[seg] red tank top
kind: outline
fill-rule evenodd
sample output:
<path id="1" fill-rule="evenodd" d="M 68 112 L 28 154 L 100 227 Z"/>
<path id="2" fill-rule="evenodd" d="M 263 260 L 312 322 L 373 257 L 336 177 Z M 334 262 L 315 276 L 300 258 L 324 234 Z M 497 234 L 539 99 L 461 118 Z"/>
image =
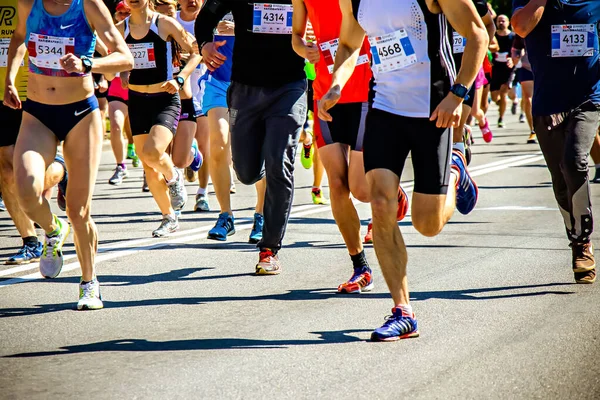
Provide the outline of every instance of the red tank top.
<path id="1" fill-rule="evenodd" d="M 309 19 L 312 24 L 320 51 L 320 61 L 315 65 L 317 76 L 313 84 L 314 96 L 315 100 L 319 100 L 329 89 L 331 85 L 333 68 L 342 19 L 342 15 L 339 5 L 339 0 L 304 0 Z M 360 51 L 359 60 L 353 74 L 344 88 L 339 103 L 368 102 L 369 84 L 372 75 L 370 64 L 370 46 L 366 36 Z"/>

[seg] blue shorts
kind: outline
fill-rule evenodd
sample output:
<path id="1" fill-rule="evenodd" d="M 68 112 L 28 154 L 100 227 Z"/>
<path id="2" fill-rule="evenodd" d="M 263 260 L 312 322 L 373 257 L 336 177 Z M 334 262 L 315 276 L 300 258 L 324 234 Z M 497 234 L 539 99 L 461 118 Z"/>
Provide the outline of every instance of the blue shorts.
<path id="1" fill-rule="evenodd" d="M 213 78 L 211 75 L 207 75 L 199 80 L 199 84 L 204 93 L 202 105 L 202 111 L 206 116 L 209 110 L 217 107 L 228 108 L 227 99 L 227 92 L 231 82 L 223 82 Z"/>
<path id="2" fill-rule="evenodd" d="M 97 98 L 94 95 L 78 102 L 61 105 L 53 105 L 40 103 L 29 99 L 23 103 L 23 111 L 33 116 L 54 133 L 54 134 L 60 141 L 64 141 L 69 133 L 80 121 L 99 107 Z"/>

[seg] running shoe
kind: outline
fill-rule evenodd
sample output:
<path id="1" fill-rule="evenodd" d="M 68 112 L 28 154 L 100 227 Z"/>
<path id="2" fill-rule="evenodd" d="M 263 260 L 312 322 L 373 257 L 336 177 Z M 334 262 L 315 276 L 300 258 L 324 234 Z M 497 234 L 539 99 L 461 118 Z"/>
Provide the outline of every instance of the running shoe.
<path id="1" fill-rule="evenodd" d="M 521 123 L 525 123 L 526 121 L 525 116 L 522 112 L 519 117 L 519 122 Z"/>
<path id="2" fill-rule="evenodd" d="M 483 125 L 479 125 L 483 138 L 486 143 L 490 143 L 493 139 L 493 135 L 491 130 L 489 126 L 489 122 L 487 118 L 485 118 L 485 122 Z"/>
<path id="3" fill-rule="evenodd" d="M 236 194 L 236 192 L 237 192 L 235 183 L 232 182 L 230 186 L 230 194 Z"/>
<path id="4" fill-rule="evenodd" d="M 197 194 L 195 198 L 194 212 L 209 212 L 210 208 L 207 197 L 205 194 Z"/>
<path id="5" fill-rule="evenodd" d="M 497 123 L 498 128 L 504 128 L 504 123 L 502 118 L 499 118 L 498 121 L 498 125 Z"/>
<path id="6" fill-rule="evenodd" d="M 465 150 L 465 155 L 467 163 L 467 165 L 469 165 L 471 161 L 471 147 L 470 149 L 471 144 L 472 130 L 470 126 L 465 124 L 463 134 L 463 142 Z"/>
<path id="7" fill-rule="evenodd" d="M 58 184 L 57 197 L 57 205 L 62 211 L 66 211 L 66 197 L 68 181 L 68 174 L 65 161 L 62 155 L 58 154 L 55 157 L 54 161 L 62 165 L 63 169 L 63 176 L 61 180 Z"/>
<path id="8" fill-rule="evenodd" d="M 276 275 L 280 274 L 281 270 L 281 263 L 278 258 L 277 254 L 270 249 L 266 248 L 261 250 L 259 256 L 259 261 L 256 267 L 256 275 Z"/>
<path id="9" fill-rule="evenodd" d="M 398 192 L 398 202 L 397 217 L 397 221 L 402 221 L 405 217 L 408 211 L 408 197 L 406 193 L 403 188 L 399 185 Z"/>
<path id="10" fill-rule="evenodd" d="M 139 167 L 141 163 L 141 162 L 138 156 L 136 154 L 132 160 L 132 166 L 135 168 Z"/>
<path id="11" fill-rule="evenodd" d="M 392 310 L 392 315 L 386 317 L 385 323 L 374 331 L 371 336 L 371 341 L 396 341 L 401 339 L 414 338 L 419 336 L 417 321 L 414 314 L 410 315 L 403 312 L 400 308 L 394 307 Z"/>
<path id="12" fill-rule="evenodd" d="M 193 139 L 193 140 L 191 148 L 194 152 L 194 156 L 192 161 L 189 166 L 193 171 L 197 172 L 202 166 L 203 162 L 203 158 L 202 154 L 199 149 L 198 146 L 196 139 Z"/>
<path id="13" fill-rule="evenodd" d="M 42 254 L 43 248 L 43 244 L 37 241 L 35 245 L 31 244 L 24 244 L 18 252 L 13 256 L 8 259 L 5 263 L 7 265 L 18 265 L 27 264 L 39 261 Z"/>
<path id="14" fill-rule="evenodd" d="M 175 169 L 176 176 L 173 182 L 167 184 L 169 190 L 169 194 L 171 199 L 171 205 L 174 210 L 181 210 L 185 205 L 187 201 L 187 192 L 184 181 L 183 174 L 179 169 Z"/>
<path id="15" fill-rule="evenodd" d="M 95 278 L 91 281 L 86 283 L 80 282 L 79 287 L 79 300 L 77 304 L 77 310 L 95 310 L 103 308 L 103 303 L 98 280 Z"/>
<path id="16" fill-rule="evenodd" d="M 325 205 L 329 204 L 329 200 L 323 196 L 322 191 L 320 188 L 313 188 L 311 192 L 311 193 L 313 204 L 320 205 Z"/>
<path id="17" fill-rule="evenodd" d="M 162 220 L 160 226 L 152 232 L 152 236 L 157 238 L 159 237 L 163 237 L 167 236 L 172 233 L 176 232 L 179 228 L 178 220 L 177 216 L 173 217 L 169 215 L 164 215 Z"/>
<path id="18" fill-rule="evenodd" d="M 143 174 L 143 179 L 142 192 L 150 192 L 149 185 L 148 187 L 145 171 Z"/>
<path id="19" fill-rule="evenodd" d="M 207 239 L 222 241 L 226 241 L 228 236 L 235 234 L 234 216 L 224 212 L 218 215 L 218 219 L 215 225 L 208 233 Z"/>
<path id="20" fill-rule="evenodd" d="M 53 236 L 45 235 L 45 242 L 44 242 L 39 266 L 40 274 L 45 278 L 54 278 L 58 276 L 62 269 L 64 261 L 63 257 L 62 248 L 66 240 L 70 230 L 70 227 L 67 221 L 59 218 L 55 215 L 53 215 L 54 220 L 57 225 L 57 228 Z"/>
<path id="21" fill-rule="evenodd" d="M 572 267 L 576 283 L 583 284 L 589 284 L 594 283 L 596 279 L 595 260 L 592 242 L 584 243 L 571 242 L 570 246 L 572 250 Z"/>
<path id="22" fill-rule="evenodd" d="M 128 172 L 126 168 L 124 168 L 120 165 L 116 165 L 115 171 L 113 175 L 109 180 L 109 184 L 114 185 L 120 185 L 122 184 L 124 179 L 128 176 Z"/>
<path id="23" fill-rule="evenodd" d="M 517 102 L 513 102 L 511 107 L 511 111 L 512 115 L 516 115 L 517 111 L 518 102 L 517 104 Z"/>
<path id="24" fill-rule="evenodd" d="M 262 234 L 264 223 L 264 216 L 258 213 L 254 213 L 254 221 L 252 229 L 249 238 L 249 243 L 252 244 L 257 244 L 262 238 Z"/>
<path id="25" fill-rule="evenodd" d="M 452 155 L 452 163 L 451 167 L 458 172 L 458 178 L 456 196 L 456 207 L 459 212 L 465 215 L 470 213 L 476 205 L 478 197 L 478 187 L 469 175 L 464 157 L 459 151 L 453 150 Z"/>
<path id="26" fill-rule="evenodd" d="M 535 132 L 531 132 L 528 138 L 527 143 L 528 144 L 537 144 L 537 137 Z"/>
<path id="27" fill-rule="evenodd" d="M 0 211 L 6 211 L 6 207 L 2 197 L 2 195 L 0 192 Z"/>
<path id="28" fill-rule="evenodd" d="M 195 171 L 189 166 L 185 168 L 185 177 L 188 182 L 191 183 L 195 182 L 198 178 L 198 174 L 197 171 Z"/>
<path id="29" fill-rule="evenodd" d="M 126 158 L 129 159 L 135 159 L 137 156 L 135 150 L 135 144 L 128 144 L 127 149 L 127 154 Z"/>
<path id="30" fill-rule="evenodd" d="M 311 142 L 311 144 L 309 145 L 303 145 L 303 147 L 301 155 L 301 162 L 302 166 L 306 169 L 310 169 L 313 165 L 314 147 Z"/>
<path id="31" fill-rule="evenodd" d="M 593 183 L 600 183 L 600 168 L 596 168 L 595 171 L 595 175 L 593 179 L 590 181 Z"/>
<path id="32" fill-rule="evenodd" d="M 372 244 L 373 242 L 373 231 L 372 233 L 373 226 L 372 222 L 369 222 L 367 232 L 364 238 L 363 243 L 366 244 Z"/>
<path id="33" fill-rule="evenodd" d="M 354 268 L 353 275 L 348 281 L 343 283 L 339 285 L 337 291 L 342 294 L 350 294 L 366 292 L 371 291 L 374 287 L 372 273 L 371 269 L 367 267 L 361 267 L 359 268 Z"/>

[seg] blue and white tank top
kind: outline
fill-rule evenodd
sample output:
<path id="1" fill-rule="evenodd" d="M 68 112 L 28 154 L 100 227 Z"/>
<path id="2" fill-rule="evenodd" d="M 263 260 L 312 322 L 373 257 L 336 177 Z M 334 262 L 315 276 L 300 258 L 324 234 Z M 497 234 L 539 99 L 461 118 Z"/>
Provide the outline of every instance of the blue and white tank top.
<path id="1" fill-rule="evenodd" d="M 60 16 L 52 16 L 44 9 L 43 0 L 35 0 L 26 22 L 26 42 L 29 58 L 29 71 L 36 74 L 65 77 L 72 76 L 83 76 L 88 74 L 80 73 L 67 73 L 61 66 L 59 60 L 65 55 L 70 53 L 78 57 L 84 56 L 92 57 L 96 43 L 96 35 L 89 24 L 84 9 L 84 0 L 74 0 L 68 10 Z"/>

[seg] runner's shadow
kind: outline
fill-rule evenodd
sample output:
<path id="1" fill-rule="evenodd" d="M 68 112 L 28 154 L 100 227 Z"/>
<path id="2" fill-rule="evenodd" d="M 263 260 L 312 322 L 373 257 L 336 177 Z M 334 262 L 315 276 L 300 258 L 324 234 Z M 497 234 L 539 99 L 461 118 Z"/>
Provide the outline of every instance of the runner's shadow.
<path id="1" fill-rule="evenodd" d="M 329 344 L 340 344 L 364 341 L 362 339 L 351 334 L 370 331 L 359 329 L 353 330 L 310 332 L 318 337 L 313 339 L 288 339 L 274 340 L 231 338 L 216 338 L 161 341 L 152 341 L 144 339 L 121 339 L 80 345 L 64 346 L 58 350 L 15 354 L 6 356 L 3 358 L 22 358 L 51 356 L 84 353 L 111 352 L 153 352 L 176 351 L 211 350 L 254 349 L 282 349 L 294 346 Z"/>

